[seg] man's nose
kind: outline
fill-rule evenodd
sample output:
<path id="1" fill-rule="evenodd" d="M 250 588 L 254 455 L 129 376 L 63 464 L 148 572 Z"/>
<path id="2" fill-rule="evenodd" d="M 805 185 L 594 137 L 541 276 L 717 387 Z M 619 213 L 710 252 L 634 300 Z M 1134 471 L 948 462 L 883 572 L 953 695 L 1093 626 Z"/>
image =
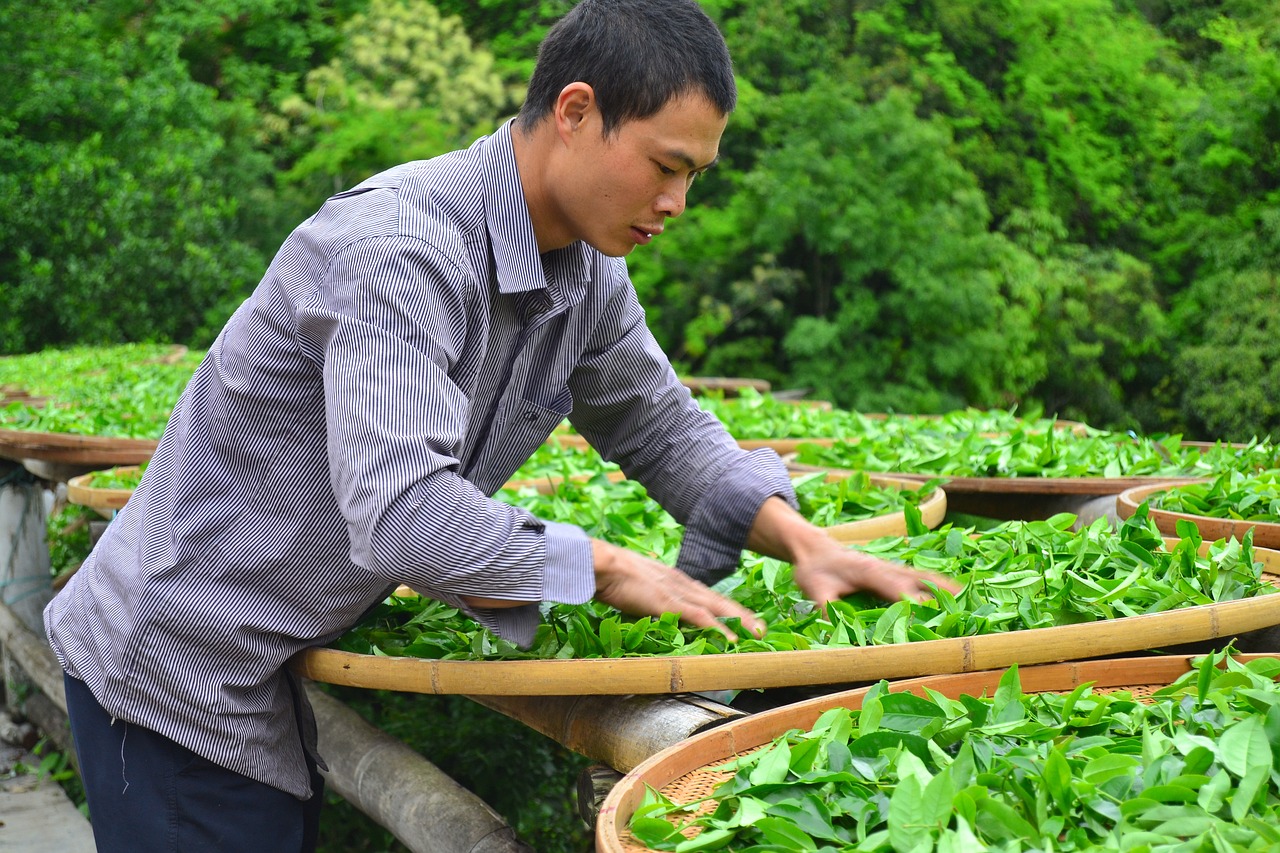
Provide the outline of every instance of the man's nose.
<path id="1" fill-rule="evenodd" d="M 686 208 L 687 188 L 682 180 L 678 185 L 674 183 L 665 188 L 658 200 L 658 209 L 665 217 L 672 218 L 680 216 Z"/>

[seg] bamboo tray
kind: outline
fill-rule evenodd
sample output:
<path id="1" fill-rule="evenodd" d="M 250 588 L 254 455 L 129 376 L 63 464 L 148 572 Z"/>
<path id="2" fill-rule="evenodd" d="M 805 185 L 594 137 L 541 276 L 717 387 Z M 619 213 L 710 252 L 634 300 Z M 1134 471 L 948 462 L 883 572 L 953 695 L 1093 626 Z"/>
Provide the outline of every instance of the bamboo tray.
<path id="1" fill-rule="evenodd" d="M 893 476 L 916 480 L 940 479 L 950 495 L 995 495 L 1100 496 L 1117 495 L 1128 489 L 1174 482 L 1193 482 L 1202 478 L 1178 477 L 1174 475 L 1112 477 L 965 477 L 916 472 L 896 472 L 890 472 Z M 800 439 L 790 451 L 778 450 L 780 455 L 791 456 L 797 451 L 800 443 L 810 443 L 828 447 L 835 443 L 836 439 Z M 798 463 L 792 458 L 783 458 L 790 470 L 806 471 L 842 469 Z M 1199 441 L 1183 441 L 1181 446 L 1203 450 L 1212 448 L 1216 443 Z M 1229 447 L 1244 448 L 1246 444 L 1230 443 Z M 1067 424 L 1075 431 L 1075 422 L 1058 422 Z"/>
<path id="2" fill-rule="evenodd" d="M 904 471 L 892 472 L 892 476 L 915 481 L 940 480 L 950 494 L 1073 495 L 1104 496 L 1118 494 L 1127 489 L 1149 485 L 1170 483 L 1174 478 L 1168 476 L 1092 477 L 968 477 Z M 838 471 L 845 469 L 799 463 L 791 459 L 783 459 L 791 471 L 811 472 L 823 470 Z M 806 443 L 830 446 L 835 439 L 798 439 L 795 444 Z M 1195 478 L 1182 478 L 1182 482 L 1191 482 Z M 796 452 L 794 448 L 785 455 L 792 455 Z"/>
<path id="3" fill-rule="evenodd" d="M 791 437 L 789 438 L 743 438 L 735 440 L 739 447 L 748 450 L 754 450 L 767 448 L 775 450 L 781 457 L 796 453 L 802 444 L 815 444 L 829 446 L 842 439 L 827 437 Z M 580 434 L 564 431 L 556 431 L 547 439 L 547 443 L 570 449 L 584 450 L 590 448 L 589 442 Z M 1076 421 L 1059 420 L 1055 422 L 1055 429 L 1068 430 L 1077 434 L 1085 434 L 1089 428 L 1084 424 Z M 830 408 L 831 404 L 824 401 L 803 401 L 794 401 L 798 405 L 814 405 L 820 408 Z M 863 416 L 878 420 L 886 420 L 897 416 L 884 413 L 870 413 Z M 940 419 L 942 415 L 913 415 L 904 417 Z M 896 476 L 918 476 L 928 478 L 932 475 L 909 475 L 892 472 Z"/>
<path id="4" fill-rule="evenodd" d="M 157 440 L 121 438 L 72 434 L 33 432 L 7 429 L 0 429 L 0 457 L 23 462 L 31 460 L 60 464 L 106 468 L 121 465 L 137 465 L 149 460 L 158 445 Z"/>
<path id="5" fill-rule="evenodd" d="M 900 511 L 831 526 L 824 529 L 836 540 L 845 543 L 867 542 L 881 537 L 907 535 L 907 525 L 904 511 Z M 923 523 L 930 529 L 936 528 L 944 520 L 947 509 L 947 498 L 943 489 L 936 488 L 917 507 L 921 514 Z M 920 488 L 921 482 L 889 475 L 869 474 L 868 478 L 872 486 L 912 490 Z M 828 482 L 850 476 L 854 472 L 828 472 L 826 478 Z M 804 476 L 798 472 L 792 472 L 792 476 Z"/>
<path id="6" fill-rule="evenodd" d="M 848 544 L 866 542 L 886 536 L 903 536 L 907 531 L 905 512 L 899 511 L 831 526 L 824 528 L 835 540 Z M 947 498 L 943 489 L 937 488 L 918 507 L 924 524 L 931 530 L 943 522 L 947 509 Z M 565 481 L 557 476 L 533 479 L 509 481 L 503 488 L 533 487 L 543 494 L 550 494 Z M 871 485 L 883 488 L 908 489 L 912 490 L 920 488 L 921 482 L 891 475 L 868 474 Z M 828 482 L 856 475 L 851 471 L 828 471 L 826 478 Z M 626 479 L 621 471 L 611 471 L 606 476 L 614 482 Z M 570 481 L 585 481 L 596 475 L 586 474 L 570 477 Z M 792 479 L 804 476 L 806 472 L 791 471 Z"/>
<path id="7" fill-rule="evenodd" d="M 733 774 L 715 768 L 767 744 L 790 729 L 809 730 L 824 711 L 838 706 L 858 710 L 870 686 L 832 694 L 759 713 L 713 728 L 657 753 L 626 774 L 605 798 L 596 825 L 596 853 L 637 853 L 650 850 L 631 835 L 627 823 L 643 800 L 646 786 L 657 789 L 678 802 L 685 802 L 711 794 L 716 785 Z M 1148 697 L 1193 668 L 1193 656 L 1143 657 L 1019 668 L 1023 693 L 1064 693 L 1091 681 L 1098 693 L 1128 690 L 1138 697 Z M 888 688 L 894 692 L 908 691 L 924 697 L 926 687 L 953 699 L 963 695 L 993 695 L 1005 670 L 1001 668 L 987 671 L 925 677 L 891 683 Z M 1236 655 L 1239 661 L 1278 655 Z"/>
<path id="8" fill-rule="evenodd" d="M 738 446 L 746 450 L 754 450 L 767 448 L 774 449 L 780 456 L 795 453 L 799 446 L 805 443 L 830 442 L 834 439 L 792 438 L 778 439 L 736 439 Z M 592 447 L 584 436 L 577 433 L 556 431 L 549 436 L 545 443 L 566 449 L 586 450 Z"/>
<path id="9" fill-rule="evenodd" d="M 1176 535 L 1176 521 L 1183 520 L 1194 522 L 1205 539 L 1212 540 L 1223 538 L 1241 538 L 1252 528 L 1254 544 L 1261 547 L 1280 548 L 1280 523 L 1247 521 L 1239 519 L 1227 519 L 1166 510 L 1149 505 L 1148 514 L 1161 532 L 1167 535 Z M 1116 497 L 1116 511 L 1120 518 L 1125 519 L 1131 517 L 1140 505 L 1154 494 L 1166 491 L 1178 485 L 1197 481 L 1179 480 L 1127 489 Z"/>
<path id="10" fill-rule="evenodd" d="M 94 487 L 89 484 L 95 472 L 71 478 L 67 483 L 67 499 L 69 503 L 101 510 L 121 510 L 132 494 L 133 488 L 108 488 Z M 135 473 L 139 470 L 138 466 L 119 467 L 120 472 Z"/>
<path id="11" fill-rule="evenodd" d="M 988 670 L 1016 663 L 1029 665 L 1121 654 L 1236 636 L 1280 624 L 1280 594 L 1267 594 L 1251 598 L 1091 623 L 880 646 L 696 656 L 514 661 L 474 661 L 372 656 L 319 647 L 303 650 L 289 662 L 295 673 L 313 680 L 356 687 L 436 694 L 511 695 L 603 695 L 652 694 L 808 686 Z M 1270 584 L 1280 586 L 1280 551 L 1259 548 L 1254 551 Z"/>

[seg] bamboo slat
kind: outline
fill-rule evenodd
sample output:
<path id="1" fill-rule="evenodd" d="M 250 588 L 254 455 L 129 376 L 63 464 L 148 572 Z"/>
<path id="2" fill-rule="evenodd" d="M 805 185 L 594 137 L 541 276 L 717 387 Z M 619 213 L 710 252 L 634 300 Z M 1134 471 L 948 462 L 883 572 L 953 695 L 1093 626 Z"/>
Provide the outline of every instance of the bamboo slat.
<path id="1" fill-rule="evenodd" d="M 1254 544 L 1261 547 L 1280 548 L 1280 523 L 1247 521 L 1240 519 L 1227 519 L 1161 509 L 1150 505 L 1148 511 L 1149 516 L 1161 532 L 1170 535 L 1176 534 L 1176 525 L 1179 519 L 1195 523 L 1204 538 L 1210 540 L 1233 537 L 1239 540 L 1252 528 Z M 1166 491 L 1178 485 L 1196 481 L 1186 480 L 1177 480 L 1127 489 L 1116 497 L 1116 511 L 1121 519 L 1130 518 L 1141 504 L 1154 494 Z"/>
<path id="2" fill-rule="evenodd" d="M 763 394 L 769 392 L 772 384 L 765 380 L 750 378 L 726 377 L 681 377 L 680 382 L 694 395 L 714 393 L 721 393 L 727 396 L 735 396 L 745 389 L 750 389 Z"/>
<path id="3" fill-rule="evenodd" d="M 158 444 L 156 440 L 122 438 L 56 433 L 32 432 L 0 428 L 0 457 L 21 461 L 31 460 L 72 465 L 105 468 L 121 465 L 137 465 L 148 461 Z"/>
<path id="4" fill-rule="evenodd" d="M 681 802 L 690 800 L 689 793 L 708 794 L 728 773 L 714 769 L 735 757 L 750 752 L 791 729 L 809 730 L 825 710 L 838 707 L 858 709 L 870 687 L 862 687 L 766 711 L 712 729 L 656 754 L 626 774 L 605 799 L 596 824 L 596 850 L 600 853 L 630 853 L 649 849 L 633 839 L 626 825 L 644 797 L 646 786 L 655 788 Z M 1098 690 L 1130 689 L 1137 695 L 1145 695 L 1176 680 L 1194 666 L 1192 656 L 1170 656 L 1082 662 L 1019 668 L 1019 675 L 1024 693 L 1066 692 L 1091 681 Z M 1004 672 L 1003 668 L 985 671 L 925 677 L 891 683 L 889 689 L 895 692 L 908 691 L 924 697 L 926 687 L 953 699 L 963 695 L 993 694 Z M 1237 655 L 1240 661 L 1261 657 L 1280 658 L 1276 655 Z"/>

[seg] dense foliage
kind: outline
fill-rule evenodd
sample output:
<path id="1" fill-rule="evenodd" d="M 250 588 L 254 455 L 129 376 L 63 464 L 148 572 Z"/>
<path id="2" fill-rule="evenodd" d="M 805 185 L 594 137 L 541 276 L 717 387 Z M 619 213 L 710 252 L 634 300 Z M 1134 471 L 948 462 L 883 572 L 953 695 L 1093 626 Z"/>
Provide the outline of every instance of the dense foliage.
<path id="1" fill-rule="evenodd" d="M 686 218 L 630 262 L 657 336 L 688 372 L 763 377 L 862 410 L 930 411 L 1021 405 L 1105 426 L 1241 441 L 1280 432 L 1280 287 L 1280 14 L 1268 0 L 1046 0 L 1028 4 L 985 0 L 703 0 L 731 43 L 742 95 L 715 170 L 700 182 Z M 453 2 L 449 0 L 222 0 L 163 4 L 50 0 L 0 10 L 0 159 L 0 352 L 21 353 L 52 345 L 151 339 L 205 346 L 232 306 L 251 289 L 286 232 L 333 191 L 396 162 L 446 151 L 491 128 L 517 108 L 540 36 L 571 0 Z"/>

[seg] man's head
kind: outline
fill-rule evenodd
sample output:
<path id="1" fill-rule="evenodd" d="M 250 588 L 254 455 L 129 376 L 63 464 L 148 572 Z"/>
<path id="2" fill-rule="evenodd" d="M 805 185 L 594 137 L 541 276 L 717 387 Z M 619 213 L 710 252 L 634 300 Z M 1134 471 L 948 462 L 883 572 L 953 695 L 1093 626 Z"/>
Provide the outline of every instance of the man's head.
<path id="1" fill-rule="evenodd" d="M 664 231 L 664 221 L 682 214 L 692 181 L 715 162 L 722 133 L 736 98 L 731 64 L 723 38 L 694 0 L 584 0 L 550 30 L 541 48 L 527 98 L 512 135 L 526 199 L 540 250 L 544 252 L 581 240 L 607 255 L 622 257 Z"/>
<path id="2" fill-rule="evenodd" d="M 700 93 L 725 116 L 731 112 L 737 101 L 730 57 L 722 35 L 694 0 L 583 0 L 551 28 L 541 46 L 525 100 L 516 122 L 526 132 L 551 114 L 564 87 L 580 81 L 592 86 L 606 133 L 612 133 L 621 123 L 654 115 L 675 97 L 693 92 Z"/>

